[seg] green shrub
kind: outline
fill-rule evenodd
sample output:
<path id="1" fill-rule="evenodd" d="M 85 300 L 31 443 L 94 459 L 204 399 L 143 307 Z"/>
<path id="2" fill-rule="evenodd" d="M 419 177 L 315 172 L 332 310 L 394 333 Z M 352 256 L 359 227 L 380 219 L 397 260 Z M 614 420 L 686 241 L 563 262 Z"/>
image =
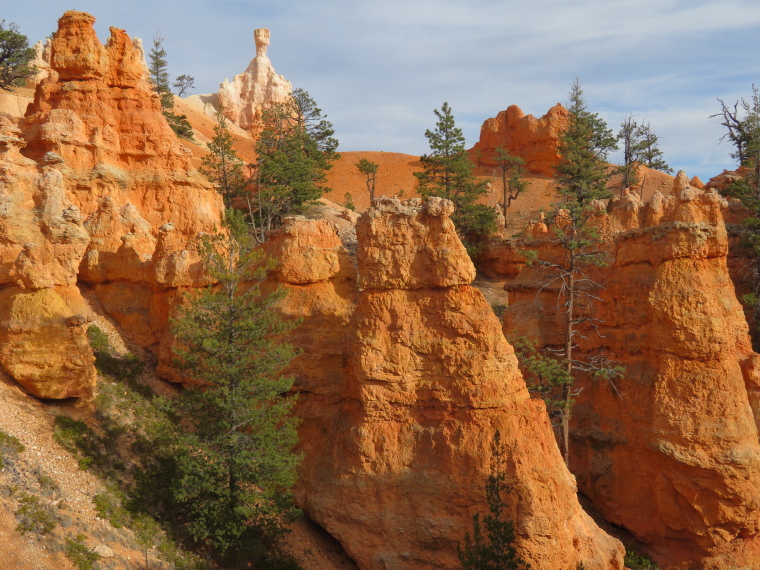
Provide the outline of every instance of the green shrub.
<path id="1" fill-rule="evenodd" d="M 624 565 L 632 570 L 659 570 L 659 567 L 648 557 L 632 549 L 626 551 L 624 561 Z"/>
<path id="2" fill-rule="evenodd" d="M 95 325 L 91 325 L 87 331 L 88 340 L 96 358 L 95 366 L 100 373 L 106 375 L 114 377 L 116 379 L 125 381 L 131 384 L 136 382 L 137 378 L 141 375 L 144 369 L 144 363 L 136 357 L 130 353 L 122 357 L 114 354 L 108 336 L 100 328 Z"/>
<path id="3" fill-rule="evenodd" d="M 59 414 L 54 421 L 54 437 L 58 443 L 71 453 L 77 457 L 80 469 L 85 470 L 94 463 L 102 462 L 104 453 L 104 446 L 101 437 L 83 421 L 70 418 Z"/>
<path id="4" fill-rule="evenodd" d="M 51 495 L 56 493 L 60 491 L 60 487 L 54 479 L 46 475 L 42 474 L 38 476 L 38 482 L 42 491 L 44 495 Z"/>
<path id="5" fill-rule="evenodd" d="M 17 438 L 1 430 L 0 431 L 0 470 L 4 467 L 6 456 L 15 455 L 24 451 L 25 448 Z"/>
<path id="6" fill-rule="evenodd" d="M 89 549 L 84 543 L 86 536 L 82 534 L 78 534 L 75 538 L 67 537 L 65 547 L 65 556 L 71 560 L 78 570 L 91 570 L 95 562 L 101 557 Z"/>
<path id="7" fill-rule="evenodd" d="M 30 532 L 35 532 L 41 534 L 46 534 L 52 531 L 56 527 L 57 523 L 54 513 L 51 507 L 42 503 L 38 497 L 25 493 L 19 499 L 19 508 L 14 512 L 19 522 L 16 530 L 23 534 Z"/>
<path id="8" fill-rule="evenodd" d="M 99 517 L 108 520 L 114 528 L 121 528 L 130 524 L 130 514 L 123 508 L 121 498 L 111 492 L 97 493 L 92 499 Z"/>
<path id="9" fill-rule="evenodd" d="M 109 339 L 106 333 L 101 330 L 98 326 L 93 324 L 87 329 L 87 336 L 91 347 L 95 353 L 105 354 L 109 354 L 112 352 Z"/>
<path id="10" fill-rule="evenodd" d="M 491 305 L 491 307 L 495 315 L 501 320 L 503 316 L 508 307 L 508 305 L 503 303 L 495 303 Z"/>

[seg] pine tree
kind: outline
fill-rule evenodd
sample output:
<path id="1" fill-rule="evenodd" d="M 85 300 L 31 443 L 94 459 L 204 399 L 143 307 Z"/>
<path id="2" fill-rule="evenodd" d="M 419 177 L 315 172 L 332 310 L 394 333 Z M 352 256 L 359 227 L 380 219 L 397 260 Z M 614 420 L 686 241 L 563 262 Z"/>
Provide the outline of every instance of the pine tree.
<path id="1" fill-rule="evenodd" d="M 153 40 L 153 46 L 149 54 L 149 77 L 154 89 L 158 95 L 161 103 L 162 113 L 170 126 L 177 136 L 193 140 L 193 131 L 186 115 L 178 115 L 173 112 L 174 104 L 174 98 L 169 85 L 170 77 L 168 71 L 167 55 L 163 45 L 164 38 L 158 33 Z"/>
<path id="2" fill-rule="evenodd" d="M 486 205 L 476 203 L 479 199 L 487 194 L 487 182 L 478 181 L 473 172 L 474 167 L 465 150 L 465 140 L 461 130 L 456 127 L 454 118 L 448 103 L 444 102 L 441 110 L 433 110 L 438 120 L 434 131 L 426 130 L 425 135 L 429 142 L 431 153 L 420 157 L 424 171 L 414 173 L 418 180 L 418 191 L 422 197 L 436 196 L 452 200 L 455 208 L 452 219 L 463 242 L 471 255 L 477 254 L 482 247 L 483 242 L 496 230 L 495 220 L 496 216 L 494 209 Z"/>
<path id="3" fill-rule="evenodd" d="M 375 197 L 376 176 L 379 165 L 365 158 L 362 158 L 355 163 L 357 170 L 364 175 L 366 187 L 370 197 L 370 204 Z"/>
<path id="4" fill-rule="evenodd" d="M 226 118 L 223 113 L 223 109 L 221 107 L 216 114 L 217 124 L 214 129 L 215 135 L 208 144 L 209 154 L 203 157 L 199 171 L 207 177 L 216 187 L 218 191 L 222 196 L 226 208 L 231 207 L 233 199 L 242 194 L 246 183 L 243 168 L 243 163 L 239 158 L 236 151 L 233 147 L 234 139 L 229 131 Z"/>
<path id="5" fill-rule="evenodd" d="M 173 108 L 173 96 L 169 87 L 169 77 L 167 55 L 163 45 L 164 38 L 160 34 L 156 34 L 153 39 L 153 46 L 149 53 L 149 71 L 150 79 L 154 89 L 159 96 L 162 109 L 169 110 Z"/>
<path id="6" fill-rule="evenodd" d="M 458 545 L 457 554 L 463 570 L 528 570 L 532 567 L 517 554 L 514 544 L 516 538 L 513 521 L 505 519 L 504 513 L 506 506 L 504 496 L 512 492 L 512 487 L 507 483 L 505 474 L 506 450 L 500 439 L 500 432 L 496 430 L 492 444 L 491 472 L 486 480 L 486 497 L 489 513 L 482 519 L 487 534 L 483 537 L 479 514 L 473 515 L 473 535 L 466 534 L 463 548 Z"/>
<path id="7" fill-rule="evenodd" d="M 738 198 L 752 213 L 743 220 L 744 229 L 740 244 L 754 257 L 754 262 L 748 266 L 748 275 L 746 279 L 751 289 L 750 293 L 743 296 L 742 301 L 745 307 L 750 325 L 753 345 L 756 350 L 760 349 L 760 90 L 753 84 L 751 100 L 747 101 L 742 98 L 735 106 L 731 117 L 737 125 L 733 130 L 727 126 L 729 131 L 726 136 L 734 140 L 738 150 L 731 155 L 738 160 L 743 176 L 726 187 L 721 193 L 726 196 Z M 726 107 L 721 100 L 725 115 Z"/>
<path id="8" fill-rule="evenodd" d="M 595 203 L 612 196 L 607 186 L 610 169 L 606 161 L 608 153 L 616 148 L 616 139 L 604 121 L 597 115 L 587 110 L 580 83 L 576 80 L 571 89 L 568 124 L 560 138 L 559 151 L 561 159 L 556 169 L 557 191 L 560 197 L 548 219 L 554 232 L 552 237 L 562 253 L 550 259 L 539 259 L 536 252 L 528 252 L 530 262 L 544 267 L 549 276 L 543 287 L 558 287 L 557 305 L 563 321 L 563 345 L 554 349 L 554 355 L 566 369 L 565 379 L 558 396 L 560 420 L 560 434 L 565 462 L 569 463 L 569 434 L 571 410 L 577 392 L 573 387 L 577 373 L 591 373 L 597 376 L 611 377 L 620 371 L 609 365 L 602 353 L 582 360 L 575 352 L 579 333 L 578 326 L 582 324 L 595 329 L 600 321 L 589 314 L 581 314 L 581 307 L 599 299 L 597 292 L 602 287 L 590 277 L 589 269 L 605 264 L 606 254 L 600 246 L 600 236 L 592 220 L 596 215 Z"/>
<path id="9" fill-rule="evenodd" d="M 673 170 L 664 159 L 663 153 L 659 146 L 659 138 L 651 128 L 650 122 L 644 122 L 638 129 L 636 134 L 638 142 L 638 147 L 640 162 L 647 167 L 663 172 L 672 173 Z"/>
<path id="10" fill-rule="evenodd" d="M 627 114 L 624 121 L 620 124 L 621 128 L 618 134 L 618 138 L 623 144 L 623 164 L 620 169 L 622 174 L 621 191 L 639 183 L 636 166 L 640 159 L 640 148 L 637 138 L 637 134 L 639 130 L 639 126 L 631 114 Z"/>
<path id="11" fill-rule="evenodd" d="M 251 196 L 251 218 L 258 231 L 259 241 L 265 241 L 266 231 L 276 227 L 287 214 L 300 212 L 305 205 L 321 198 L 324 192 L 331 191 L 325 184 L 327 171 L 340 156 L 336 151 L 338 144 L 332 125 L 323 115 L 312 98 L 303 89 L 296 89 L 287 101 L 275 103 L 263 111 L 263 127 L 256 145 L 258 157 L 257 170 L 257 192 Z"/>
<path id="12" fill-rule="evenodd" d="M 519 157 L 511 155 L 504 146 L 495 148 L 495 159 L 501 170 L 502 188 L 502 192 L 503 198 L 502 203 L 503 215 L 506 222 L 507 211 L 512 202 L 527 188 L 527 182 L 523 177 L 524 160 Z"/>
<path id="13" fill-rule="evenodd" d="M 630 187 L 639 183 L 636 165 L 640 164 L 659 171 L 671 173 L 673 172 L 664 159 L 662 151 L 659 147 L 659 139 L 652 129 L 649 122 L 638 124 L 630 113 L 621 124 L 621 129 L 618 134 L 618 140 L 623 143 L 623 153 L 624 163 L 619 169 L 623 175 L 622 179 L 621 190 Z"/>
<path id="14" fill-rule="evenodd" d="M 220 553 L 235 561 L 252 549 L 260 551 L 263 544 L 283 530 L 282 524 L 293 511 L 289 489 L 296 480 L 295 469 L 300 459 L 292 450 L 297 441 L 296 422 L 290 412 L 295 399 L 285 396 L 294 380 L 279 373 L 294 356 L 293 349 L 279 338 L 294 325 L 282 322 L 272 307 L 284 294 L 281 290 L 266 296 L 258 289 L 268 270 L 260 249 L 254 249 L 241 214 L 228 209 L 227 233 L 207 238 L 200 248 L 207 272 L 220 284 L 186 296 L 179 316 L 172 323 L 178 364 L 197 385 L 188 387 L 170 404 L 183 428 L 176 444 L 176 467 L 172 488 L 173 500 L 190 534 L 196 541 L 210 543 Z"/>
<path id="15" fill-rule="evenodd" d="M 9 91 L 14 87 L 21 85 L 25 79 L 35 74 L 37 70 L 31 63 L 35 57 L 34 50 L 28 46 L 28 37 L 20 33 L 15 23 L 10 23 L 6 28 L 4 20 L 0 20 L 0 88 Z"/>
<path id="16" fill-rule="evenodd" d="M 176 90 L 177 88 L 177 95 L 182 98 L 190 89 L 195 89 L 194 82 L 194 77 L 187 74 L 183 74 L 175 78 L 173 85 Z"/>

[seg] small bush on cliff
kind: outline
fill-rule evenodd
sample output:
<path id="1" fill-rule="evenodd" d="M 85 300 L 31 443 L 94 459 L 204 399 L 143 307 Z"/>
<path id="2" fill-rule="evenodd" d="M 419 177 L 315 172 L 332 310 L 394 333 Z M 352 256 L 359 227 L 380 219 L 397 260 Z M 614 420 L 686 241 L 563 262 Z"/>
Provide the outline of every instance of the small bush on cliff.
<path id="1" fill-rule="evenodd" d="M 40 534 L 46 534 L 50 532 L 57 526 L 58 522 L 52 507 L 48 504 L 42 502 L 39 497 L 24 492 L 19 499 L 19 507 L 15 513 L 16 517 L 19 522 L 16 528 L 22 535 L 28 532 L 34 532 Z"/>
<path id="2" fill-rule="evenodd" d="M 35 57 L 34 50 L 28 46 L 28 37 L 20 33 L 17 26 L 12 22 L 6 26 L 5 20 L 0 20 L 0 89 L 9 90 L 23 84 L 24 80 L 37 72 L 36 68 L 31 64 Z"/>
<path id="3" fill-rule="evenodd" d="M 188 387 L 168 405 L 182 424 L 182 431 L 176 434 L 171 482 L 171 499 L 190 535 L 197 541 L 212 545 L 218 553 L 235 562 L 264 551 L 264 544 L 283 530 L 282 524 L 294 511 L 288 490 L 295 481 L 295 469 L 300 459 L 292 450 L 297 441 L 296 421 L 289 412 L 295 400 L 286 395 L 294 380 L 279 373 L 295 355 L 292 348 L 277 337 L 294 326 L 281 321 L 272 307 L 285 294 L 279 291 L 266 295 L 258 289 L 269 268 L 260 250 L 254 248 L 238 213 L 229 211 L 228 234 L 210 237 L 203 242 L 200 249 L 207 271 L 220 285 L 187 296 L 179 316 L 172 323 L 178 364 L 196 384 Z"/>
<path id="4" fill-rule="evenodd" d="M 496 213 L 493 208 L 475 202 L 487 193 L 486 182 L 478 180 L 473 173 L 474 167 L 465 150 L 465 140 L 461 129 L 456 127 L 454 118 L 448 103 L 444 102 L 441 110 L 433 110 L 438 120 L 434 131 L 428 130 L 424 133 L 429 142 L 431 153 L 420 157 L 424 171 L 414 173 L 418 180 L 418 191 L 422 197 L 436 196 L 452 200 L 455 208 L 452 218 L 461 239 L 470 254 L 475 255 L 481 250 L 483 242 L 496 230 Z"/>
<path id="5" fill-rule="evenodd" d="M 624 561 L 625 566 L 633 570 L 659 570 L 659 567 L 648 557 L 634 550 L 626 550 Z"/>
<path id="6" fill-rule="evenodd" d="M 506 507 L 504 496 L 510 493 L 512 489 L 506 482 L 505 467 L 505 447 L 500 440 L 500 432 L 496 430 L 492 444 L 491 472 L 486 481 L 486 496 L 489 512 L 482 520 L 487 534 L 483 536 L 479 514 L 473 515 L 473 533 L 471 538 L 468 532 L 465 536 L 464 546 L 457 548 L 458 558 L 464 570 L 527 570 L 532 567 L 517 554 L 514 544 L 516 538 L 513 521 L 505 519 L 504 512 Z"/>
<path id="7" fill-rule="evenodd" d="M 95 562 L 99 560 L 100 556 L 88 548 L 85 543 L 87 537 L 82 533 L 73 538 L 67 536 L 65 544 L 65 555 L 74 565 L 79 570 L 91 570 Z"/>
<path id="8" fill-rule="evenodd" d="M 6 459 L 16 455 L 25 450 L 25 448 L 18 438 L 0 430 L 0 471 L 4 468 Z"/>

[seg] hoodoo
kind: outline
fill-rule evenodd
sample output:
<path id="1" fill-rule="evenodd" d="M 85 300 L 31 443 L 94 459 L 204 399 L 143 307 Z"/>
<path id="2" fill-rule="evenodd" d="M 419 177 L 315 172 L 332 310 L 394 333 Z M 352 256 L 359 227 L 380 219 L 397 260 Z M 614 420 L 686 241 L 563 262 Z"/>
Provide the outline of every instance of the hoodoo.
<path id="1" fill-rule="evenodd" d="M 305 410 L 302 445 L 306 455 L 295 490 L 299 506 L 337 538 L 362 568 L 457 568 L 456 546 L 470 527 L 473 513 L 483 510 L 493 434 L 498 429 L 507 448 L 508 477 L 515 489 L 510 499 L 509 514 L 516 522 L 519 552 L 537 568 L 575 569 L 580 562 L 590 569 L 622 568 L 622 545 L 599 529 L 577 504 L 574 479 L 563 465 L 542 401 L 530 399 L 511 348 L 502 335 L 500 325 L 482 295 L 470 285 L 475 271 L 449 219 L 453 205 L 448 201 L 432 197 L 426 202 L 379 198 L 357 223 L 360 294 L 345 338 L 332 332 L 333 352 L 323 346 L 314 354 L 333 354 L 332 361 L 343 365 L 322 376 L 308 370 L 308 358 L 293 372 L 306 379 L 298 409 Z M 328 260 L 326 256 L 302 247 L 304 257 Z M 330 330 L 312 336 L 325 339 Z M 315 300 L 299 305 L 314 306 Z"/>

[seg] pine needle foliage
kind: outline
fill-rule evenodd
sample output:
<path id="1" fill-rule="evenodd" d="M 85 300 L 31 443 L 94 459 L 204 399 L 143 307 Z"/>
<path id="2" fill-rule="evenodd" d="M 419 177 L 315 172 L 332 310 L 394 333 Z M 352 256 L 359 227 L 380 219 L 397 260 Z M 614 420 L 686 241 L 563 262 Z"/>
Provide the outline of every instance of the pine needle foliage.
<path id="1" fill-rule="evenodd" d="M 496 430 L 492 444 L 492 459 L 491 472 L 486 481 L 486 498 L 489 513 L 483 517 L 484 533 L 479 514 L 473 515 L 473 535 L 466 534 L 463 547 L 458 546 L 457 550 L 458 558 L 464 570 L 528 570 L 532 567 L 517 554 L 514 544 L 516 537 L 513 521 L 505 519 L 505 496 L 512 492 L 512 487 L 506 482 L 505 463 L 506 448 L 501 442 L 500 432 Z"/>
<path id="2" fill-rule="evenodd" d="M 201 166 L 198 170 L 213 183 L 222 197 L 226 208 L 230 208 L 234 199 L 243 193 L 246 183 L 243 161 L 239 157 L 233 146 L 235 141 L 229 129 L 226 117 L 223 112 L 223 106 L 216 113 L 217 123 L 214 128 L 214 136 L 207 145 L 209 153 L 201 159 Z"/>
<path id="3" fill-rule="evenodd" d="M 559 201 L 554 204 L 548 220 L 553 232 L 552 238 L 561 253 L 549 259 L 541 259 L 535 250 L 526 252 L 529 263 L 543 267 L 547 277 L 541 288 L 557 288 L 557 308 L 563 324 L 563 346 L 553 348 L 554 358 L 566 366 L 566 373 L 560 378 L 561 394 L 551 396 L 559 405 L 561 444 L 565 462 L 569 463 L 569 437 L 571 408 L 577 391 L 572 387 L 578 373 L 591 373 L 595 377 L 611 378 L 619 374 L 619 369 L 610 365 L 602 353 L 579 359 L 576 351 L 581 325 L 596 330 L 600 321 L 589 312 L 590 305 L 603 300 L 597 295 L 602 286 L 591 277 L 590 268 L 606 265 L 607 256 L 594 220 L 599 202 L 612 196 L 606 185 L 611 171 L 606 160 L 609 152 L 617 148 L 616 138 L 599 115 L 588 111 L 580 82 L 576 80 L 571 87 L 568 124 L 561 136 L 559 145 L 560 161 L 556 169 L 555 180 Z"/>
<path id="4" fill-rule="evenodd" d="M 258 157 L 257 191 L 249 197 L 250 202 L 251 220 L 257 228 L 257 235 L 260 242 L 265 241 L 267 231 L 278 226 L 286 215 L 301 212 L 305 206 L 321 198 L 330 188 L 325 185 L 327 173 L 340 156 L 337 152 L 338 142 L 334 135 L 333 126 L 306 91 L 297 88 L 287 101 L 274 103 L 263 112 L 263 128 L 256 145 Z"/>
<path id="5" fill-rule="evenodd" d="M 35 74 L 37 70 L 31 63 L 35 57 L 34 49 L 29 47 L 27 36 L 20 33 L 16 24 L 12 22 L 6 26 L 5 20 L 0 20 L 0 89 L 8 91 L 23 84 L 25 79 Z"/>
<path id="6" fill-rule="evenodd" d="M 186 116 L 173 113 L 174 103 L 174 96 L 171 91 L 167 55 L 166 51 L 163 47 L 164 38 L 157 33 L 153 40 L 153 46 L 149 53 L 149 77 L 154 90 L 158 95 L 161 103 L 162 113 L 170 126 L 177 136 L 191 140 L 193 139 L 193 130 Z M 182 74 L 181 78 L 191 77 Z"/>
<path id="7" fill-rule="evenodd" d="M 496 229 L 496 211 L 487 205 L 476 203 L 480 198 L 487 194 L 487 183 L 476 178 L 474 174 L 474 165 L 470 160 L 465 149 L 465 139 L 461 129 L 457 128 L 450 106 L 445 101 L 440 110 L 434 109 L 437 120 L 435 130 L 426 130 L 425 135 L 428 139 L 431 153 L 419 157 L 424 170 L 414 173 L 418 180 L 418 191 L 423 198 L 435 196 L 452 200 L 455 208 L 452 218 L 462 241 L 471 256 L 480 252 L 484 243 Z"/>
<path id="8" fill-rule="evenodd" d="M 177 443 L 173 499 L 184 515 L 187 529 L 194 540 L 210 544 L 221 554 L 236 559 L 263 548 L 262 544 L 284 530 L 282 525 L 295 512 L 289 491 L 295 480 L 295 469 L 300 459 L 292 450 L 297 442 L 296 421 L 290 413 L 295 398 L 286 396 L 294 380 L 279 373 L 294 356 L 294 350 L 279 337 L 295 325 L 281 321 L 272 306 L 285 295 L 281 290 L 265 296 L 259 288 L 269 268 L 260 250 L 254 249 L 240 214 L 228 209 L 228 233 L 207 237 L 200 247 L 207 271 L 219 284 L 187 296 L 180 315 L 172 321 L 172 330 L 175 336 L 177 363 L 197 384 L 186 389 L 170 403 L 183 428 Z"/>

